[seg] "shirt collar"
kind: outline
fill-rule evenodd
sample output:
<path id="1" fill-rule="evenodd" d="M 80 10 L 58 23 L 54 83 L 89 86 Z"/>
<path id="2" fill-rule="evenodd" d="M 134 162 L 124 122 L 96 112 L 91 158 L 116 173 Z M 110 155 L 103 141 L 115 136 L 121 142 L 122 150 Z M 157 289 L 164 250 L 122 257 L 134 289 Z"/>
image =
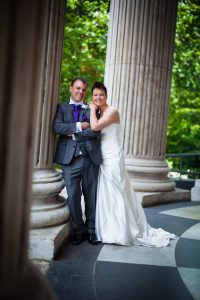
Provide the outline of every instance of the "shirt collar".
<path id="1" fill-rule="evenodd" d="M 83 101 L 78 102 L 80 103 L 75 102 L 70 96 L 70 100 L 69 104 L 82 105 L 83 105 Z"/>

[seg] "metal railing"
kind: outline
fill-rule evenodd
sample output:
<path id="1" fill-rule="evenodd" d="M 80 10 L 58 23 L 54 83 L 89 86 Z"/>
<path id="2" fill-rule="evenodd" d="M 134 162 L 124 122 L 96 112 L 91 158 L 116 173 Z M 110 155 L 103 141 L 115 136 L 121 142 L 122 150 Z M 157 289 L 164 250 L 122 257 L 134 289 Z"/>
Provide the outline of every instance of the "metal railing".
<path id="1" fill-rule="evenodd" d="M 178 153 L 174 153 L 176 154 L 166 154 L 165 157 L 166 159 L 170 158 L 173 162 L 173 159 L 176 159 L 176 163 L 174 164 L 179 167 L 173 167 L 171 170 L 171 172 L 176 172 L 180 174 L 179 176 L 181 180 L 181 175 L 189 175 L 190 179 L 191 178 L 197 179 L 200 178 L 200 153 L 188 154 Z M 178 158 L 178 162 L 177 160 Z M 186 167 L 187 165 L 187 169 Z"/>

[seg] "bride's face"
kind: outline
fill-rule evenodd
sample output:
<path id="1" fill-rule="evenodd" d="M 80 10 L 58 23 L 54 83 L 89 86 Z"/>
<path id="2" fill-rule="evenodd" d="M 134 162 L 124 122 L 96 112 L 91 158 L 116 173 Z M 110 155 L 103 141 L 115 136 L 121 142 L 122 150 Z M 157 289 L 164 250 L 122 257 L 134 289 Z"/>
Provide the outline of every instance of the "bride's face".
<path id="1" fill-rule="evenodd" d="M 104 90 L 98 89 L 97 88 L 93 90 L 93 100 L 94 104 L 95 104 L 99 107 L 107 106 L 106 105 L 107 95 L 106 95 Z"/>

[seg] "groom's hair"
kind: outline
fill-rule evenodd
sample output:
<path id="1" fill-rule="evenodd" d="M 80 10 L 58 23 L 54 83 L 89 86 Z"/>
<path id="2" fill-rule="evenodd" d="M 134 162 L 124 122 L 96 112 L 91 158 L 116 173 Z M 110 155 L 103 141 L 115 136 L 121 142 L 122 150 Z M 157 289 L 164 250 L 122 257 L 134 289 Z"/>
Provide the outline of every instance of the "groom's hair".
<path id="1" fill-rule="evenodd" d="M 93 90 L 96 89 L 96 88 L 104 91 L 106 96 L 107 96 L 107 90 L 106 86 L 102 83 L 98 81 L 96 81 L 93 85 L 91 90 L 93 94 Z"/>
<path id="2" fill-rule="evenodd" d="M 80 77 L 78 77 L 74 78 L 71 82 L 71 86 L 73 86 L 75 82 L 79 80 L 80 81 L 86 85 L 87 88 L 87 82 L 84 78 Z"/>

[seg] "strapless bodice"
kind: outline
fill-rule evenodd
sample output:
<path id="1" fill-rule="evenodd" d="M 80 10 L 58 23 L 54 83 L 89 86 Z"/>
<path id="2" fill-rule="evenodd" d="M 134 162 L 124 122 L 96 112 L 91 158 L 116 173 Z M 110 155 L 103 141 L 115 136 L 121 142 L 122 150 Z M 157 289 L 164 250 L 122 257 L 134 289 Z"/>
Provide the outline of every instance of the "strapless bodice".
<path id="1" fill-rule="evenodd" d="M 120 140 L 120 124 L 118 123 L 112 123 L 101 131 L 102 142 L 109 141 L 114 141 L 119 142 Z"/>

